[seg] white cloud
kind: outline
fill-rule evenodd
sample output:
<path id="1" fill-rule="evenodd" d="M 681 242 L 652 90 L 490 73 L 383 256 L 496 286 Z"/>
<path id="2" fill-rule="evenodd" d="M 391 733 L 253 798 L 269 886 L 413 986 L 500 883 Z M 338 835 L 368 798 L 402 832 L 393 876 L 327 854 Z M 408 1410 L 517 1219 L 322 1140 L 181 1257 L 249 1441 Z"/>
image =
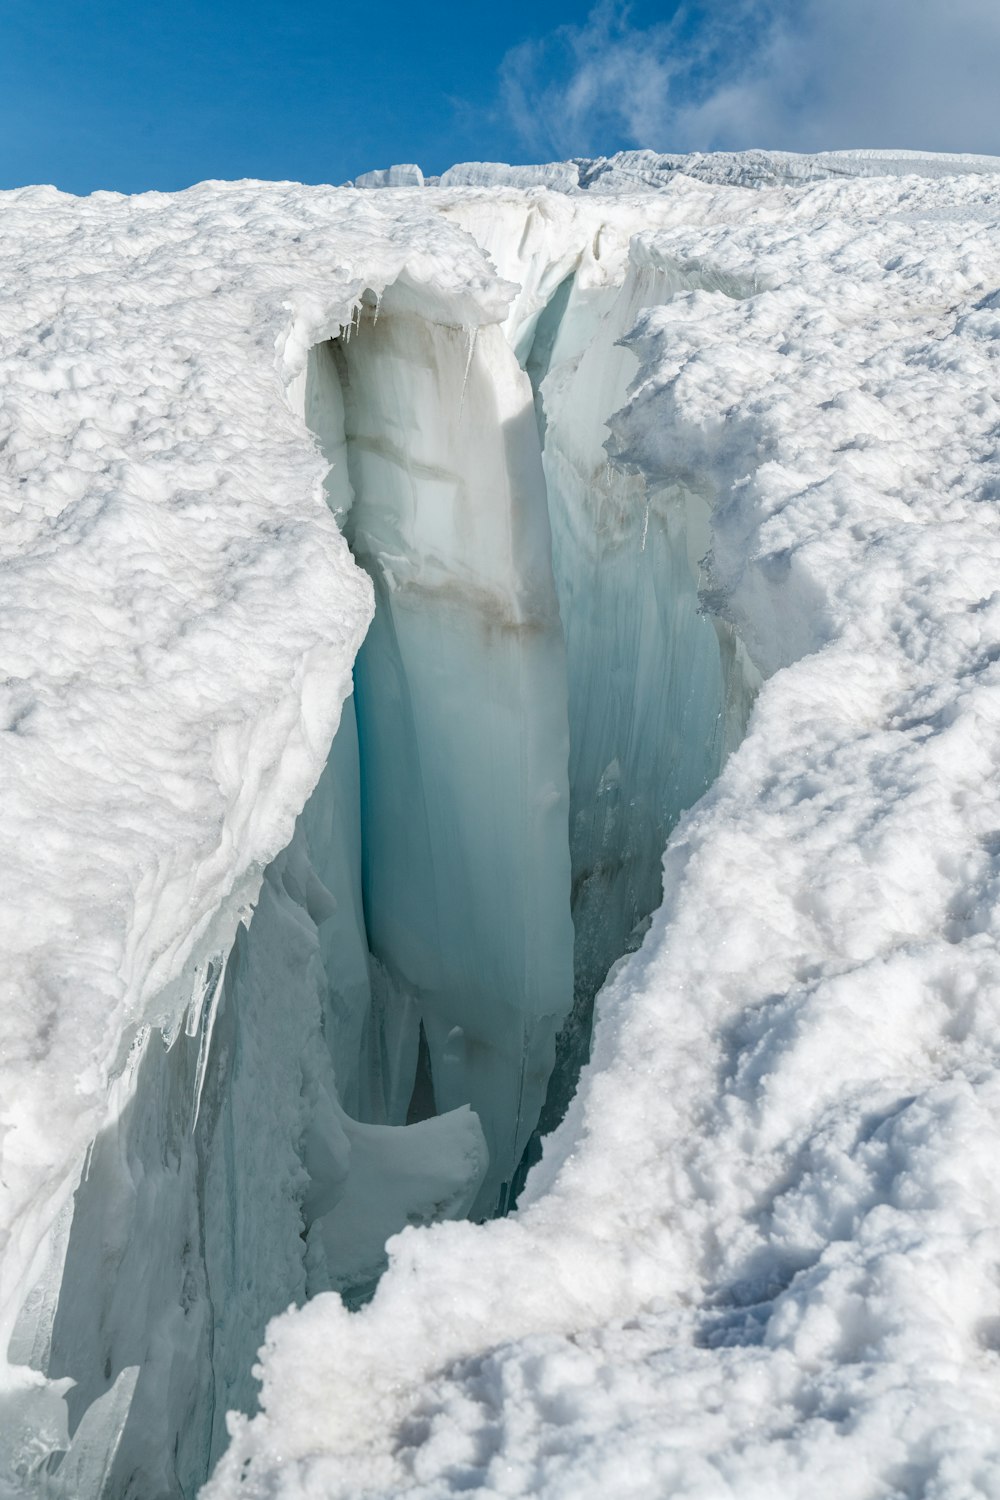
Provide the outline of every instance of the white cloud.
<path id="1" fill-rule="evenodd" d="M 678 71 L 683 67 L 673 24 L 663 24 L 643 29 L 630 27 L 627 11 L 607 0 L 593 10 L 583 27 L 565 26 L 543 40 L 526 42 L 508 52 L 501 67 L 501 94 L 509 115 L 526 144 L 560 157 L 584 152 L 609 134 L 632 141 L 649 139 L 663 125 Z"/>
<path id="2" fill-rule="evenodd" d="M 683 8 L 671 21 L 644 27 L 632 25 L 626 6 L 602 0 L 582 26 L 564 27 L 543 40 L 524 43 L 508 52 L 501 69 L 501 96 L 508 115 L 528 149 L 549 155 L 564 156 L 605 151 L 627 143 L 679 150 L 767 146 L 807 150 L 864 145 L 1000 152 L 1000 0 L 721 0 L 706 14 Z"/>

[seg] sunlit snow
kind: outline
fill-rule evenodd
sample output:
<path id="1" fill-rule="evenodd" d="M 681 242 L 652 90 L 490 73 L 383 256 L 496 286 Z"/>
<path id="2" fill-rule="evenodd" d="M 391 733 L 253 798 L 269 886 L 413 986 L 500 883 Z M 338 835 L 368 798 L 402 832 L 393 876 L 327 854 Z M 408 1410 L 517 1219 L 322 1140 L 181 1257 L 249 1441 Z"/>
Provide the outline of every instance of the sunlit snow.
<path id="1" fill-rule="evenodd" d="M 638 152 L 595 163 L 383 169 L 344 189 L 213 183 L 173 196 L 71 198 L 46 187 L 3 194 L 0 362 L 3 901 L 0 1493 L 117 1500 L 494 1496 L 965 1498 L 1000 1493 L 1000 1072 L 997 1068 L 1000 646 L 1000 160 L 892 152 L 665 157 Z"/>

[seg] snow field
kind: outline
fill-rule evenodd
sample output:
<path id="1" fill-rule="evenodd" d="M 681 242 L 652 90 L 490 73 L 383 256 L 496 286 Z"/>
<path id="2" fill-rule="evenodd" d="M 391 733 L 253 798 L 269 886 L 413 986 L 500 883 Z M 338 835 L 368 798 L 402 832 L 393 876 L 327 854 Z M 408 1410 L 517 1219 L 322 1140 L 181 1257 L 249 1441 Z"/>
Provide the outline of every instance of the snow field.
<path id="1" fill-rule="evenodd" d="M 626 340 L 606 463 L 567 421 L 548 453 L 584 465 L 639 560 L 650 554 L 645 500 L 698 567 L 703 614 L 688 600 L 684 638 L 742 642 L 765 681 L 744 742 L 666 848 L 663 907 L 600 995 L 592 1064 L 510 1220 L 404 1230 L 371 1304 L 351 1314 L 331 1292 L 272 1322 L 261 1360 L 261 1413 L 239 1419 L 206 1497 L 447 1495 L 986 1496 L 998 1493 L 995 869 L 1000 850 L 997 766 L 999 198 L 981 163 L 942 178 L 917 175 L 753 189 L 674 177 L 651 193 L 587 198 L 495 187 L 368 193 L 247 184 L 206 186 L 172 198 L 70 200 L 43 188 L 4 196 L 7 296 L 0 357 L 8 713 L 5 949 L 3 1303 L 8 1332 L 4 1484 L 68 1494 L 171 1490 L 147 1414 L 209 1410 L 210 1431 L 186 1429 L 182 1486 L 220 1449 L 224 1406 L 248 1404 L 247 1340 L 286 1279 L 274 1246 L 254 1239 L 260 1203 L 273 1200 L 287 1233 L 287 1275 L 308 1277 L 290 1210 L 303 1201 L 302 1098 L 324 1092 L 300 1060 L 317 1049 L 318 1008 L 276 1026 L 266 967 L 251 986 L 263 1019 L 238 1042 L 215 1003 L 220 964 L 252 902 L 274 918 L 238 938 L 301 967 L 304 995 L 327 963 L 307 817 L 292 827 L 322 772 L 372 600 L 334 521 L 335 485 L 294 410 L 308 351 L 350 324 L 368 287 L 391 315 L 462 329 L 499 323 L 541 383 L 542 418 L 583 410 L 588 342 L 607 333 L 601 376 Z M 193 1201 L 209 1203 L 219 1257 L 235 1232 L 262 1258 L 260 1279 L 212 1284 L 212 1255 L 184 1259 Z M 238 1109 L 261 1145 L 228 1179 L 227 1154 L 204 1155 Z M 211 1055 L 244 1044 L 243 1093 L 215 1094 Z M 75 1441 L 54 1473 L 45 1455 L 66 1448 L 65 1377 Z M 198 1352 L 211 1331 L 224 1355 L 209 1376 Z M 543 318 L 572 273 L 559 320 Z"/>

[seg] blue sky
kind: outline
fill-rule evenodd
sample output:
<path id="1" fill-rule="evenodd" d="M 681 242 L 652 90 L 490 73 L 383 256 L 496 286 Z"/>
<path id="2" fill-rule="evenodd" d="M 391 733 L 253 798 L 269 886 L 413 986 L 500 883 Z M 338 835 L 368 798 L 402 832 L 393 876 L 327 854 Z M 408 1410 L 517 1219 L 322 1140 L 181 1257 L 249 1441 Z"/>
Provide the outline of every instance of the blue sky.
<path id="1" fill-rule="evenodd" d="M 209 177 L 264 177 L 339 182 L 371 167 L 415 159 L 428 173 L 467 159 L 538 160 L 602 153 L 641 143 L 663 150 L 771 146 L 808 150 L 863 145 L 1000 152 L 1000 0 L 706 0 L 572 5 L 560 0 L 514 0 L 462 7 L 430 0 L 420 6 L 357 0 L 156 0 L 0 0 L 0 187 L 46 180 L 70 191 L 172 189 Z"/>

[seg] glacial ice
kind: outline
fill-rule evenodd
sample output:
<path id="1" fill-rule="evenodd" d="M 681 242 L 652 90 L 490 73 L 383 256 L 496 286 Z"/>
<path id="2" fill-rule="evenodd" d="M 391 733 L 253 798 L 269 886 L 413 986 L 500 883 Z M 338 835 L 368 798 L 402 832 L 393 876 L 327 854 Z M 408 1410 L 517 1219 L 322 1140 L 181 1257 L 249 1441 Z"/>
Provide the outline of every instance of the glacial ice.
<path id="1" fill-rule="evenodd" d="M 419 187 L 424 186 L 424 177 L 420 167 L 415 164 L 398 164 L 385 169 L 378 169 L 358 175 L 353 184 L 358 189 L 393 188 L 410 186 Z"/>
<path id="2" fill-rule="evenodd" d="M 551 1129 L 561 1118 L 589 1048 L 592 1001 L 614 961 L 637 945 L 661 897 L 661 858 L 669 835 L 679 818 L 707 789 L 743 733 L 757 676 L 732 633 L 703 610 L 699 594 L 702 562 L 709 549 L 712 496 L 686 475 L 658 485 L 608 460 L 606 420 L 624 406 L 637 361 L 623 342 L 644 307 L 658 305 L 693 283 L 670 267 L 633 261 L 623 284 L 596 296 L 565 282 L 553 302 L 562 312 L 556 329 L 540 321 L 528 361 L 538 383 L 557 590 L 567 649 L 571 740 L 569 777 L 574 947 L 574 1014 L 561 1039 L 561 1056 L 543 1125 Z"/>
<path id="3" fill-rule="evenodd" d="M 215 185 L 154 203 L 8 194 L 3 349 L 3 460 L 14 487 L 6 554 L 8 842 L 12 999 L 4 1014 L 3 1315 L 8 1334 L 0 1489 L 65 1496 L 193 1496 L 275 1494 L 363 1500 L 400 1494 L 803 1493 L 876 1500 L 900 1482 L 954 1500 L 995 1490 L 995 786 L 995 537 L 996 163 L 887 156 L 787 160 L 763 153 L 724 159 L 624 159 L 551 171 L 399 193 Z"/>
<path id="4" fill-rule="evenodd" d="M 363 749 L 362 820 L 364 899 L 370 945 L 391 986 L 418 1000 L 438 1109 L 471 1104 L 484 1128 L 491 1164 L 477 1208 L 492 1212 L 537 1119 L 551 1067 L 555 1034 L 570 1005 L 572 982 L 569 855 L 566 841 L 568 733 L 564 649 L 552 579 L 548 517 L 530 386 L 498 328 L 486 327 L 476 337 L 411 316 L 382 313 L 337 346 L 345 388 L 348 469 L 355 499 L 344 526 L 355 556 L 375 579 L 376 613 L 355 668 L 359 734 Z"/>

